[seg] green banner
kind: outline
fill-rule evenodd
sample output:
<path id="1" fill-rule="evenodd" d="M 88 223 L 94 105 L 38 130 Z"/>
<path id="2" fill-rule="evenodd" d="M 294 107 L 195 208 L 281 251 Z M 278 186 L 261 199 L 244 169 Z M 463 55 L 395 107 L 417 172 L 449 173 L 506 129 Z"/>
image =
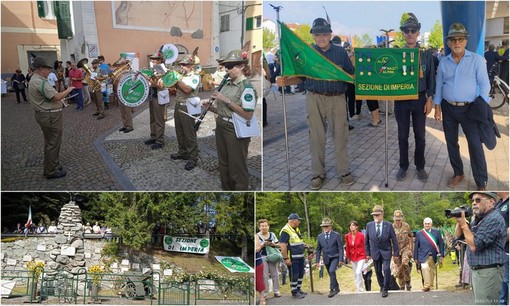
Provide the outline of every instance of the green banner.
<path id="1" fill-rule="evenodd" d="M 220 256 L 215 256 L 216 259 L 227 269 L 231 272 L 236 272 L 253 273 L 255 272 L 253 268 L 246 264 L 240 257 Z"/>
<path id="2" fill-rule="evenodd" d="M 302 40 L 295 34 L 283 23 L 279 21 L 281 33 L 280 51 L 283 63 L 283 67 L 282 76 L 286 76 L 295 77 L 293 76 L 305 77 L 318 80 L 333 81 L 343 81 L 353 83 L 353 76 L 349 74 L 321 54 L 310 45 Z"/>
<path id="3" fill-rule="evenodd" d="M 403 100 L 418 99 L 418 78 L 420 74 L 420 66 L 419 49 L 415 48 L 411 49 L 369 48 L 354 48 L 355 61 L 356 81 L 355 86 L 357 100 L 367 99 L 376 100 Z"/>
<path id="4" fill-rule="evenodd" d="M 210 247 L 210 240 L 206 238 L 190 237 L 165 236 L 164 236 L 164 249 L 167 251 L 181 252 L 199 254 L 208 254 Z"/>

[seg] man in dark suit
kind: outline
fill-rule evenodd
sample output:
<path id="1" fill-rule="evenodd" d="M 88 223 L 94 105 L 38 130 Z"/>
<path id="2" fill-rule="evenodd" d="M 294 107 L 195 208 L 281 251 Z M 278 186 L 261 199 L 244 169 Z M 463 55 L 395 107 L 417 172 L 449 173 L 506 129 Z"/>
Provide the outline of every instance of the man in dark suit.
<path id="1" fill-rule="evenodd" d="M 365 237 L 365 248 L 367 260 L 373 259 L 375 269 L 378 282 L 381 289 L 382 295 L 383 298 L 387 297 L 391 277 L 390 262 L 393 253 L 395 263 L 398 263 L 399 254 L 398 241 L 391 222 L 383 221 L 384 210 L 380 205 L 376 205 L 373 209 L 372 215 L 375 221 L 367 223 Z"/>
<path id="2" fill-rule="evenodd" d="M 316 267 L 319 269 L 321 252 L 323 257 L 323 261 L 328 271 L 330 278 L 330 292 L 328 296 L 330 299 L 340 292 L 339 285 L 336 276 L 336 270 L 343 262 L 344 255 L 343 252 L 343 245 L 341 235 L 337 232 L 332 230 L 332 221 L 328 218 L 323 218 L 321 225 L 323 231 L 324 232 L 318 235 L 316 251 Z"/>
<path id="3" fill-rule="evenodd" d="M 414 257 L 417 261 L 417 264 L 421 265 L 421 272 L 424 281 L 422 291 L 427 292 L 433 287 L 436 270 L 437 257 L 440 256 L 440 263 L 442 264 L 444 256 L 444 242 L 438 229 L 432 228 L 432 219 L 427 217 L 423 220 L 424 229 L 416 233 L 414 252 Z"/>

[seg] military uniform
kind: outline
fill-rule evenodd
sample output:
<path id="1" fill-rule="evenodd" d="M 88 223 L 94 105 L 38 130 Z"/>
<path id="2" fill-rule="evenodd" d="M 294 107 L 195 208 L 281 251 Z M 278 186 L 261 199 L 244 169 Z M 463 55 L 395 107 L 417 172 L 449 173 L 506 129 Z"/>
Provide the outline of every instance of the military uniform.
<path id="1" fill-rule="evenodd" d="M 104 113 L 104 109 L 103 94 L 101 90 L 95 91 L 90 87 L 92 92 L 91 95 L 91 100 L 95 103 L 96 107 L 96 112 L 92 115 L 94 116 L 98 116 L 98 119 L 101 119 L 105 117 Z M 96 79 L 101 76 L 100 69 L 98 68 L 92 72 L 92 76 L 91 77 L 92 79 Z M 97 60 L 95 60 L 91 63 L 95 64 Z"/>
<path id="2" fill-rule="evenodd" d="M 44 175 L 48 178 L 56 176 L 61 173 L 61 168 L 59 156 L 62 139 L 63 129 L 63 123 L 62 112 L 63 106 L 61 101 L 55 102 L 51 100 L 58 92 L 52 87 L 48 81 L 37 73 L 34 73 L 29 83 L 29 98 L 35 113 L 35 117 L 37 122 L 41 128 L 44 136 Z"/>
<path id="3" fill-rule="evenodd" d="M 249 190 L 249 177 L 247 160 L 248 156 L 248 149 L 251 138 L 237 138 L 232 120 L 232 109 L 224 103 L 218 103 L 216 123 L 216 132 L 215 132 L 221 182 L 223 190 Z M 247 94 L 247 90 L 253 89 L 250 82 L 242 73 L 235 81 L 229 80 L 222 88 L 221 93 L 227 97 L 231 102 L 243 107 L 243 97 Z M 244 109 L 247 111 L 253 111 L 255 110 Z M 258 98 L 254 97 L 255 101 Z"/>
<path id="4" fill-rule="evenodd" d="M 410 227 L 408 223 L 402 222 L 401 227 L 397 227 L 395 223 L 393 223 L 393 227 L 398 241 L 399 253 L 400 256 L 397 263 L 395 265 L 395 272 L 393 275 L 398 279 L 398 283 L 402 291 L 407 287 L 407 290 L 411 290 L 411 268 L 409 265 L 413 253 L 412 242 L 412 232 Z"/>
<path id="5" fill-rule="evenodd" d="M 175 109 L 174 116 L 176 136 L 177 136 L 179 150 L 178 155 L 183 157 L 196 165 L 198 160 L 198 148 L 196 131 L 193 127 L 195 123 L 194 119 L 181 112 L 182 111 L 187 112 L 186 100 L 189 98 L 197 97 L 197 89 L 200 82 L 200 76 L 191 71 L 185 75 L 181 81 L 186 85 L 192 88 L 192 92 L 189 94 L 185 93 L 177 87 Z"/>

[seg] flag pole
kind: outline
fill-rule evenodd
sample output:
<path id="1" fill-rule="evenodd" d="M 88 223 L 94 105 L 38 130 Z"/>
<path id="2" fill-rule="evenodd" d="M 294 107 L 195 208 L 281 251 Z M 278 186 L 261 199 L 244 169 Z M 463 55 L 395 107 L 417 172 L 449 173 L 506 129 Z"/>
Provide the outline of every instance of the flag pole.
<path id="1" fill-rule="evenodd" d="M 288 139 L 287 116 L 286 109 L 285 90 L 285 86 L 281 86 L 282 104 L 283 109 L 284 129 L 285 141 L 286 161 L 287 165 L 288 185 L 288 191 L 292 190 L 291 189 L 291 182 L 290 167 L 289 148 Z M 284 7 L 280 6 L 275 6 L 271 4 L 269 5 L 276 11 L 278 27 L 278 37 L 280 49 L 280 76 L 283 72 L 283 61 L 281 43 L 281 31 L 279 11 Z"/>
<path id="2" fill-rule="evenodd" d="M 385 100 L 385 151 L 385 175 L 386 179 L 385 186 L 387 189 L 389 185 L 388 183 L 389 179 L 388 166 L 388 138 L 389 130 L 388 126 L 389 116 L 389 106 L 390 102 L 389 100 Z M 389 33 L 395 31 L 392 29 L 387 30 L 381 29 L 379 30 L 385 33 L 386 40 L 385 43 L 385 47 L 388 48 L 390 47 L 389 34 Z"/>

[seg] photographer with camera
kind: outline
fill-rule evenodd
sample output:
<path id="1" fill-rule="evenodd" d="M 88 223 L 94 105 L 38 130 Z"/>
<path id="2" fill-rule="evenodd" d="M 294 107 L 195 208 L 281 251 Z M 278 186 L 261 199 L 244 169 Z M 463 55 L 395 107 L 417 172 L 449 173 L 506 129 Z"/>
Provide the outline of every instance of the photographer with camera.
<path id="1" fill-rule="evenodd" d="M 284 263 L 289 267 L 290 273 L 290 282 L 292 297 L 298 299 L 303 299 L 307 293 L 301 290 L 302 281 L 304 276 L 305 264 L 305 245 L 298 227 L 302 219 L 295 213 L 291 213 L 288 217 L 288 223 L 280 230 L 280 242 L 281 252 L 283 256 Z"/>
<path id="2" fill-rule="evenodd" d="M 438 229 L 432 228 L 432 219 L 427 217 L 423 221 L 424 228 L 421 231 L 417 232 L 414 244 L 414 257 L 417 262 L 417 270 L 421 272 L 423 280 L 423 286 L 422 291 L 427 292 L 433 288 L 434 279 L 436 271 L 437 257 L 439 256 L 440 265 L 442 264 L 444 257 L 444 242 Z"/>
<path id="3" fill-rule="evenodd" d="M 503 274 L 503 266 L 506 256 L 504 249 L 507 235 L 504 218 L 494 209 L 497 196 L 494 192 L 484 192 L 478 191 L 469 194 L 473 207 L 474 219 L 469 226 L 466 218 L 470 215 L 468 209 L 456 209 L 452 211 L 446 211 L 446 216 L 455 218 L 457 222 L 455 230 L 455 238 L 460 239 L 464 237 L 467 244 L 467 258 L 472 271 L 472 284 L 474 299 L 474 304 L 499 304 L 499 290 L 501 286 Z"/>

